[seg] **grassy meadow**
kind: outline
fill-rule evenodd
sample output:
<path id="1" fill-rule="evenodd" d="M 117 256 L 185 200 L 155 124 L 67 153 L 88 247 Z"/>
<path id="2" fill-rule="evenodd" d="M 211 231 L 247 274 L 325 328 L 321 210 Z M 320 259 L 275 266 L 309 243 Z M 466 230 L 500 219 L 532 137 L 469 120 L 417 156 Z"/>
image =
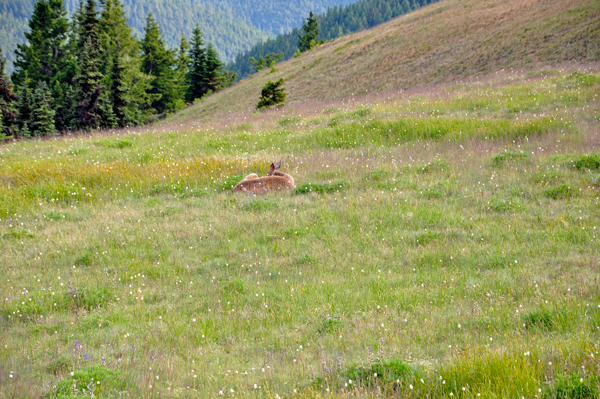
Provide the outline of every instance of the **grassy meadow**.
<path id="1" fill-rule="evenodd" d="M 362 101 L 295 104 L 279 110 L 230 115 L 220 120 L 175 123 L 85 136 L 68 136 L 42 141 L 18 141 L 0 146 L 0 398 L 146 397 L 333 398 L 417 397 L 440 398 L 597 398 L 600 393 L 600 70 L 572 65 L 568 68 L 492 74 L 484 79 L 378 96 Z M 282 171 L 293 174 L 297 189 L 257 196 L 233 194 L 230 187 L 251 171 L 265 175 L 270 163 L 283 159 Z"/>

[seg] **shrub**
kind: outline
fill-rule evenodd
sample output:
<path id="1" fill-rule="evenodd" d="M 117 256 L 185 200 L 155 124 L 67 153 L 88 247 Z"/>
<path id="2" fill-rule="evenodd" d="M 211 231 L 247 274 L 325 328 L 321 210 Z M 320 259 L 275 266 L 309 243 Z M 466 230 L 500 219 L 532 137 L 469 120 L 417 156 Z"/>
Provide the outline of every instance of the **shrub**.
<path id="1" fill-rule="evenodd" d="M 416 372 L 409 364 L 401 360 L 395 359 L 390 360 L 377 360 L 369 365 L 361 365 L 355 364 L 347 367 L 346 374 L 347 378 L 359 384 L 366 386 L 373 384 L 379 384 L 384 385 L 392 384 L 399 380 L 401 381 L 412 380 Z"/>
<path id="2" fill-rule="evenodd" d="M 258 110 L 265 108 L 276 105 L 284 105 L 287 94 L 282 87 L 284 80 L 283 78 L 275 82 L 269 81 L 267 83 L 262 89 L 260 99 L 256 107 Z"/>
<path id="3" fill-rule="evenodd" d="M 509 151 L 502 153 L 493 157 L 492 160 L 492 164 L 497 167 L 501 166 L 511 161 L 519 160 L 527 158 L 528 155 L 524 153 L 517 153 Z"/>
<path id="4" fill-rule="evenodd" d="M 562 185 L 548 189 L 544 193 L 545 196 L 554 200 L 561 199 L 573 198 L 576 194 L 576 190 L 572 189 L 570 185 L 566 184 L 562 184 Z"/>
<path id="5" fill-rule="evenodd" d="M 573 162 L 573 166 L 578 170 L 583 170 L 587 169 L 592 170 L 600 170 L 600 154 L 594 155 L 589 155 L 577 157 Z"/>
<path id="6" fill-rule="evenodd" d="M 553 384 L 546 387 L 542 396 L 543 399 L 589 399 L 598 398 L 598 391 L 596 383 L 593 379 L 588 378 L 578 373 L 568 375 L 559 375 L 555 380 Z"/>
<path id="7" fill-rule="evenodd" d="M 112 370 L 106 367 L 97 365 L 78 370 L 73 372 L 69 377 L 64 379 L 57 384 L 54 390 L 44 397 L 53 398 L 102 397 L 111 397 L 113 394 L 123 392 L 131 385 L 126 378 L 121 372 Z"/>

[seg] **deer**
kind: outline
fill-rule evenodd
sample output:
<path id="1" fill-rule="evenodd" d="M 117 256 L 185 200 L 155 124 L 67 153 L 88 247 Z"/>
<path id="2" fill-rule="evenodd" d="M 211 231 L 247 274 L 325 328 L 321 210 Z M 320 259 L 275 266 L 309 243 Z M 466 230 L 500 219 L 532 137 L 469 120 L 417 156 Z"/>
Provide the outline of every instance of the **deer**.
<path id="1" fill-rule="evenodd" d="M 270 166 L 270 169 L 266 176 L 260 177 L 255 173 L 250 174 L 243 178 L 237 185 L 233 187 L 233 192 L 242 192 L 258 194 L 266 193 L 268 191 L 287 189 L 291 189 L 295 188 L 295 183 L 292 176 L 278 170 L 281 166 L 282 162 L 281 159 L 276 166 L 273 162 Z"/>

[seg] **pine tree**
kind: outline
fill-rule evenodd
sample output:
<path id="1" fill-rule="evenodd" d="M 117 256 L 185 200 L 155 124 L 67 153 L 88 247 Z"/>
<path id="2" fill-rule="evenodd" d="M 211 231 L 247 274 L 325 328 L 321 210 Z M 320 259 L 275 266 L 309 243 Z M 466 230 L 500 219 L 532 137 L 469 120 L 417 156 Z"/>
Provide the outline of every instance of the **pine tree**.
<path id="1" fill-rule="evenodd" d="M 318 22 L 315 16 L 311 10 L 310 14 L 305 23 L 303 23 L 302 29 L 304 32 L 304 34 L 298 36 L 298 41 L 297 45 L 300 52 L 304 52 L 309 50 L 317 44 L 317 39 L 319 35 L 320 31 L 318 26 Z"/>
<path id="2" fill-rule="evenodd" d="M 31 137 L 31 131 L 30 126 L 32 121 L 33 105 L 34 107 L 32 93 L 29 87 L 29 81 L 25 80 L 21 87 L 18 100 L 17 107 L 18 114 L 17 121 L 18 133 L 20 137 L 26 138 Z"/>
<path id="3" fill-rule="evenodd" d="M 100 122 L 100 117 L 98 109 L 100 96 L 103 90 L 100 84 L 102 77 L 100 70 L 100 49 L 98 48 L 91 37 L 85 43 L 80 55 L 79 62 L 79 72 L 76 78 L 77 86 L 77 93 L 75 97 L 77 111 L 75 117 L 72 122 L 71 128 L 87 130 L 99 128 Z"/>
<path id="4" fill-rule="evenodd" d="M 57 81 L 54 85 L 58 87 L 52 88 L 52 92 L 58 94 L 55 100 L 55 107 L 56 113 L 54 118 L 56 130 L 59 132 L 63 132 L 67 131 L 72 128 L 70 127 L 75 125 L 75 120 L 77 116 L 78 109 L 77 108 L 75 88 L 71 85 L 62 86 Z"/>
<path id="5" fill-rule="evenodd" d="M 206 89 L 208 93 L 210 91 L 215 92 L 221 89 L 221 72 L 223 64 L 220 60 L 216 51 L 212 44 L 210 42 L 206 51 L 206 66 L 207 82 Z"/>
<path id="6" fill-rule="evenodd" d="M 188 65 L 190 61 L 189 54 L 190 45 L 184 35 L 182 34 L 177 61 L 177 84 L 179 92 L 178 97 L 182 99 L 186 98 L 188 88 L 187 75 L 188 69 Z"/>
<path id="7" fill-rule="evenodd" d="M 113 106 L 108 92 L 104 91 L 100 94 L 98 101 L 98 105 L 97 114 L 99 119 L 98 123 L 97 128 L 105 129 L 109 129 L 117 127 L 119 122 L 113 110 Z"/>
<path id="8" fill-rule="evenodd" d="M 127 21 L 121 0 L 99 0 L 102 8 L 100 15 L 100 38 L 105 54 L 102 69 L 104 75 L 103 86 L 110 92 L 109 100 L 112 105 L 112 111 L 119 127 L 134 125 L 141 123 L 139 119 L 139 109 L 147 105 L 147 96 L 144 90 L 149 89 L 148 78 L 140 72 L 139 44 L 135 39 Z M 137 90 L 131 89 L 135 85 Z"/>
<path id="9" fill-rule="evenodd" d="M 17 98 L 13 91 L 13 87 L 6 74 L 5 73 L 5 69 L 6 59 L 3 54 L 2 49 L 0 49 L 0 142 L 3 138 L 12 136 L 15 134 L 14 127 L 16 120 L 17 113 L 13 109 L 13 105 Z"/>
<path id="10" fill-rule="evenodd" d="M 145 34 L 141 44 L 142 56 L 141 71 L 153 77 L 148 92 L 152 97 L 152 107 L 157 114 L 161 115 L 172 109 L 178 99 L 177 80 L 175 68 L 176 66 L 175 53 L 171 50 L 167 50 L 161 37 L 161 32 L 159 26 L 150 14 L 147 19 L 147 26 L 144 28 Z"/>
<path id="11" fill-rule="evenodd" d="M 287 94 L 282 87 L 284 80 L 283 78 L 275 82 L 270 81 L 262 88 L 261 92 L 261 96 L 259 102 L 256 107 L 258 110 L 265 108 L 275 105 L 284 105 Z"/>
<path id="12" fill-rule="evenodd" d="M 100 25 L 96 9 L 96 4 L 95 0 L 87 0 L 83 8 L 78 27 L 78 44 L 77 48 L 78 68 L 78 73 L 75 79 L 77 88 L 76 101 L 77 112 L 76 116 L 72 121 L 71 128 L 83 129 L 83 130 L 100 128 L 101 124 L 101 117 L 99 109 L 99 100 L 103 90 L 101 83 L 103 76 L 101 71 L 102 63 L 103 50 L 101 46 L 99 35 Z"/>
<path id="13" fill-rule="evenodd" d="M 125 81 L 125 76 L 127 70 L 118 52 L 113 58 L 113 64 L 111 70 L 111 78 L 110 98 L 112 105 L 112 110 L 118 126 L 123 127 L 130 125 L 135 125 L 135 119 L 131 114 L 129 108 L 130 104 L 130 100 L 128 96 L 129 89 Z"/>
<path id="14" fill-rule="evenodd" d="M 208 83 L 207 62 L 207 53 L 203 46 L 202 35 L 201 30 L 197 24 L 192 34 L 191 46 L 189 52 L 189 66 L 187 76 L 188 87 L 186 99 L 191 103 L 198 98 L 202 98 L 207 93 L 208 89 L 206 89 Z"/>
<path id="15" fill-rule="evenodd" d="M 29 21 L 29 32 L 25 33 L 26 43 L 18 45 L 16 52 L 15 70 L 12 76 L 13 83 L 18 87 L 24 84 L 25 80 L 29 79 L 34 82 L 45 82 L 51 86 L 54 80 L 60 79 L 63 73 L 66 54 L 66 41 L 68 37 L 69 24 L 66 11 L 61 0 L 36 0 L 33 13 Z"/>
<path id="16" fill-rule="evenodd" d="M 54 119 L 55 111 L 52 106 L 52 100 L 50 90 L 45 82 L 41 82 L 33 94 L 32 99 L 32 106 L 30 123 L 28 125 L 31 135 L 35 137 L 39 137 L 51 135 L 55 133 L 55 124 Z"/>

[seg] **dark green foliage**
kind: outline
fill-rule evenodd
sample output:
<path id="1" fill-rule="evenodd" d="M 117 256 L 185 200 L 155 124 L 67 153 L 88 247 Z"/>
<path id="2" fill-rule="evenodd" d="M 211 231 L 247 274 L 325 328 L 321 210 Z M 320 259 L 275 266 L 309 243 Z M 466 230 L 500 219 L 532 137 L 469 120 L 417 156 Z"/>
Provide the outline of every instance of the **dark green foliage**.
<path id="1" fill-rule="evenodd" d="M 309 16 L 303 24 L 302 29 L 303 33 L 298 35 L 298 41 L 297 45 L 300 52 L 304 52 L 309 50 L 319 43 L 317 40 L 320 33 L 320 30 L 318 26 L 318 22 L 313 12 L 311 11 Z"/>
<path id="2" fill-rule="evenodd" d="M 266 2 L 259 0 L 242 1 L 238 0 L 213 1 L 197 0 L 185 0 L 174 2 L 165 2 L 146 0 L 122 0 L 132 31 L 139 37 L 143 37 L 146 16 L 151 12 L 163 29 L 165 45 L 170 49 L 179 45 L 181 34 L 189 38 L 196 23 L 203 27 L 206 41 L 214 44 L 222 60 L 232 61 L 237 53 L 245 51 L 253 45 L 273 35 L 290 30 L 301 25 L 301 16 L 307 15 L 312 8 L 315 12 L 325 12 L 329 6 L 340 4 L 347 5 L 354 0 L 277 0 Z M 5 50 L 5 54 L 10 54 L 8 72 L 12 74 L 13 53 L 17 44 L 24 42 L 23 32 L 27 31 L 27 20 L 32 14 L 34 0 L 3 0 L 0 4 L 0 46 Z M 68 0 L 64 2 L 68 13 L 72 15 L 79 5 L 80 0 Z"/>
<path id="3" fill-rule="evenodd" d="M 275 82 L 269 81 L 267 83 L 262 89 L 260 99 L 256 107 L 258 110 L 265 108 L 276 105 L 284 105 L 287 94 L 282 87 L 284 80 L 283 78 Z"/>
<path id="4" fill-rule="evenodd" d="M 187 75 L 188 71 L 188 66 L 190 62 L 189 54 L 190 46 L 187 40 L 184 35 L 182 35 L 177 60 L 177 69 L 176 67 L 177 77 L 178 97 L 182 99 L 186 98 L 188 87 Z"/>
<path id="5" fill-rule="evenodd" d="M 598 380 L 597 378 L 584 375 L 577 373 L 567 375 L 561 375 L 557 376 L 552 384 L 545 387 L 542 396 L 543 399 L 593 399 L 598 398 Z"/>
<path id="6" fill-rule="evenodd" d="M 107 113 L 107 106 L 101 98 L 104 88 L 100 85 L 104 76 L 102 72 L 104 51 L 100 39 L 100 23 L 96 9 L 96 0 L 87 0 L 81 11 L 81 15 L 78 19 L 77 34 L 77 50 L 78 68 L 75 80 L 76 85 L 75 106 L 76 111 L 71 123 L 71 128 L 87 130 L 96 129 L 105 125 L 102 117 Z"/>
<path id="7" fill-rule="evenodd" d="M 17 98 L 13 91 L 13 87 L 5 73 L 6 58 L 0 48 L 0 142 L 6 137 L 14 136 L 14 125 L 16 122 L 16 113 L 13 109 L 13 105 Z"/>
<path id="8" fill-rule="evenodd" d="M 25 33 L 26 43 L 18 45 L 16 52 L 15 70 L 12 76 L 13 83 L 20 88 L 28 79 L 34 82 L 44 82 L 51 88 L 55 80 L 59 80 L 64 72 L 66 52 L 65 44 L 69 26 L 62 0 L 37 0 L 34 5 L 34 9 L 29 22 L 29 32 Z"/>
<path id="9" fill-rule="evenodd" d="M 187 101 L 192 102 L 196 99 L 201 98 L 205 95 L 207 90 L 205 88 L 208 80 L 206 70 L 206 51 L 202 38 L 202 34 L 200 29 L 197 25 L 192 34 L 191 45 L 189 52 L 189 65 L 187 75 L 188 88 L 186 97 Z"/>
<path id="10" fill-rule="evenodd" d="M 207 83 L 206 88 L 207 92 L 214 92 L 221 88 L 221 70 L 223 65 L 221 61 L 219 60 L 218 55 L 215 49 L 210 42 L 206 51 L 206 65 Z"/>
<path id="11" fill-rule="evenodd" d="M 65 296 L 65 306 L 70 309 L 81 309 L 92 310 L 102 306 L 111 301 L 114 300 L 115 296 L 108 287 L 99 287 L 94 289 L 78 289 L 72 288 Z"/>
<path id="12" fill-rule="evenodd" d="M 31 117 L 28 113 L 19 117 L 19 136 L 25 137 L 48 134 L 55 131 L 55 126 L 46 126 L 52 112 L 62 111 L 64 87 L 70 84 L 73 75 L 72 58 L 69 54 L 67 42 L 69 26 L 62 0 L 37 0 L 34 5 L 34 9 L 29 22 L 29 32 L 25 34 L 27 42 L 18 46 L 16 53 L 15 70 L 12 76 L 13 83 L 21 90 L 28 85 L 28 98 L 21 103 L 19 108 L 25 111 L 28 102 L 32 101 L 32 93 L 44 94 L 39 98 L 45 108 L 38 112 L 38 124 L 35 128 L 27 124 Z M 44 88 L 37 92 L 43 83 Z M 39 130 L 38 134 L 30 130 Z M 62 125 L 63 118 L 59 120 Z"/>
<path id="13" fill-rule="evenodd" d="M 111 397 L 133 386 L 122 372 L 113 370 L 107 367 L 98 365 L 93 365 L 83 369 L 74 371 L 73 374 L 57 383 L 55 388 L 44 397 L 61 399 L 64 398 L 95 397 Z M 73 345 L 77 354 L 83 357 L 86 355 L 77 353 L 80 347 L 78 341 L 74 341 Z"/>
<path id="14" fill-rule="evenodd" d="M 570 187 L 572 186 L 567 184 L 563 184 L 556 187 L 550 188 L 544 191 L 544 195 L 547 197 L 555 200 L 571 198 L 577 195 L 576 187 Z"/>
<path id="15" fill-rule="evenodd" d="M 347 367 L 346 374 L 347 378 L 353 381 L 354 384 L 360 386 L 387 385 L 392 384 L 398 380 L 403 381 L 412 381 L 416 373 L 414 369 L 407 363 L 401 360 L 394 359 L 392 360 L 377 360 L 368 365 L 361 365 L 355 364 L 351 366 Z"/>
<path id="16" fill-rule="evenodd" d="M 600 170 L 600 154 L 595 154 L 591 155 L 580 156 L 575 159 L 572 164 L 577 170 Z"/>
<path id="17" fill-rule="evenodd" d="M 151 105 L 154 110 L 161 116 L 172 109 L 176 102 L 178 93 L 176 68 L 177 64 L 175 55 L 175 51 L 166 49 L 165 45 L 161 37 L 161 30 L 151 13 L 147 19 L 147 23 L 144 29 L 145 33 L 144 37 L 141 43 L 142 57 L 142 63 L 141 68 L 144 73 L 149 75 L 153 78 L 150 84 L 149 93 L 154 96 Z"/>
<path id="18" fill-rule="evenodd" d="M 112 111 L 119 127 L 140 124 L 138 110 L 140 105 L 145 103 L 145 96 L 140 94 L 140 90 L 132 91 L 132 85 L 138 83 L 144 83 L 144 79 L 136 79 L 141 73 L 139 69 L 139 46 L 133 35 L 129 26 L 120 0 L 99 0 L 102 7 L 100 15 L 100 37 L 105 53 L 102 69 L 104 76 L 103 85 L 110 93 L 110 101 L 112 105 Z M 148 87 L 144 84 L 143 89 Z"/>
<path id="19" fill-rule="evenodd" d="M 114 116 L 119 127 L 123 127 L 135 124 L 135 119 L 129 112 L 130 99 L 128 97 L 129 88 L 125 81 L 125 75 L 127 71 L 120 54 L 116 54 L 113 58 L 113 62 L 111 74 L 111 81 L 110 99 L 112 103 L 112 108 Z"/>
<path id="20" fill-rule="evenodd" d="M 51 94 L 45 82 L 42 82 L 35 91 L 32 98 L 33 108 L 31 111 L 31 119 L 28 124 L 30 130 L 30 134 L 36 137 L 53 135 L 55 132 L 55 128 L 54 119 L 55 111 L 52 107 L 52 101 Z"/>
<path id="21" fill-rule="evenodd" d="M 229 297 L 234 297 L 244 293 L 245 289 L 243 280 L 239 278 L 235 278 L 223 284 L 222 289 L 223 293 Z"/>
<path id="22" fill-rule="evenodd" d="M 222 64 L 214 47 L 209 43 L 205 49 L 202 37 L 202 33 L 197 25 L 193 32 L 189 56 L 189 64 L 187 74 L 187 92 L 186 97 L 187 101 L 191 102 L 208 94 L 216 91 L 231 84 L 232 79 L 235 79 L 235 75 L 226 74 L 222 72 Z"/>
<path id="23" fill-rule="evenodd" d="M 329 318 L 325 320 L 321 323 L 321 324 L 317 329 L 317 333 L 321 334 L 330 333 L 334 333 L 342 329 L 343 325 L 342 321 L 338 318 Z"/>
<path id="24" fill-rule="evenodd" d="M 19 95 L 19 99 L 17 105 L 18 117 L 17 122 L 17 126 L 19 133 L 19 137 L 31 137 L 30 128 L 32 117 L 33 105 L 34 107 L 32 93 L 30 88 L 28 82 L 25 82 L 20 91 Z"/>
<path id="25" fill-rule="evenodd" d="M 557 316 L 554 311 L 548 309 L 542 308 L 542 309 L 529 312 L 525 314 L 521 317 L 522 324 L 524 324 L 526 328 L 538 328 L 546 330 L 553 330 L 556 324 L 557 320 Z"/>
<path id="26" fill-rule="evenodd" d="M 408 1 L 403 2 L 399 0 L 360 0 L 348 5 L 341 5 L 330 7 L 326 13 L 315 15 L 323 39 L 329 40 L 370 28 L 417 8 L 438 1 L 436 0 L 415 0 L 412 7 Z M 259 60 L 261 56 L 265 56 L 272 53 L 277 54 L 283 52 L 285 60 L 292 58 L 299 48 L 298 39 L 305 32 L 299 28 L 294 28 L 290 32 L 276 36 L 254 45 L 251 49 L 243 53 L 238 53 L 233 62 L 225 68 L 236 73 L 242 78 L 252 73 L 254 69 L 251 59 Z"/>

